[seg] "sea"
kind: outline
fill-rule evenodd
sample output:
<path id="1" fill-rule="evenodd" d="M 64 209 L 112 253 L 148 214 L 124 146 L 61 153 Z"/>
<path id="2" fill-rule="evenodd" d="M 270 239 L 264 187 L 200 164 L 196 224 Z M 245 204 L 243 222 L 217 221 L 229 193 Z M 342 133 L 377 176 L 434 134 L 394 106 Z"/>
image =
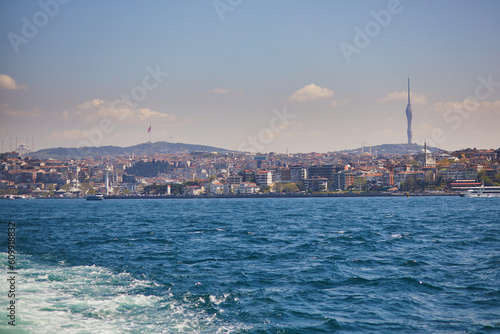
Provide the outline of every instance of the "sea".
<path id="1" fill-rule="evenodd" d="M 102 201 L 86 201 L 82 199 L 47 199 L 0 201 L 0 242 L 2 270 L 0 285 L 0 333 L 365 333 L 500 333 L 500 198 L 463 198 L 456 196 L 338 198 L 218 198 L 180 199 L 106 199 Z M 15 268 L 8 268 L 8 226 L 15 226 Z M 15 299 L 7 296 L 12 286 L 8 272 L 15 269 Z M 15 326 L 9 323 L 9 304 L 15 302 Z"/>

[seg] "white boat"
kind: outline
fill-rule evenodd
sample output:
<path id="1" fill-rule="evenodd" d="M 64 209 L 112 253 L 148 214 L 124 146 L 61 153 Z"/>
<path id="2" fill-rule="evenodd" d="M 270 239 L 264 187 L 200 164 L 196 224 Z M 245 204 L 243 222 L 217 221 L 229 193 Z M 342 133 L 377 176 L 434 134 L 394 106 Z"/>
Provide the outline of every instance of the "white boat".
<path id="1" fill-rule="evenodd" d="M 500 187 L 496 186 L 482 186 L 476 188 L 470 189 L 465 192 L 461 193 L 460 194 L 461 197 L 500 197 Z"/>
<path id="2" fill-rule="evenodd" d="M 34 198 L 33 197 L 29 195 L 28 196 L 24 195 L 10 195 L 10 198 L 7 199 L 12 199 L 16 200 L 20 199 L 27 200 Z"/>
<path id="3" fill-rule="evenodd" d="M 97 193 L 93 195 L 88 195 L 86 198 L 86 200 L 102 200 L 104 199 L 104 195 L 100 193 Z"/>

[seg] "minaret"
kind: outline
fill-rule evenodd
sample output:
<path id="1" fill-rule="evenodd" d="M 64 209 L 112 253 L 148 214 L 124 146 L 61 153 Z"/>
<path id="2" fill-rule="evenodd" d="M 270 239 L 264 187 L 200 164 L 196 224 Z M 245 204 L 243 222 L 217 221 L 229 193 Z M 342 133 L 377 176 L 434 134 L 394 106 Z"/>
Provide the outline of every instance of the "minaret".
<path id="1" fill-rule="evenodd" d="M 407 124 L 407 128 L 408 144 L 412 144 L 412 133 L 411 129 L 412 115 L 412 110 L 410 100 L 410 79 L 408 76 L 408 104 L 406 110 Z"/>
<path id="2" fill-rule="evenodd" d="M 427 149 L 426 140 L 424 143 L 424 167 L 427 167 Z"/>
<path id="3" fill-rule="evenodd" d="M 105 183 L 106 195 L 107 197 L 109 194 L 109 184 L 110 186 L 109 178 L 109 173 L 111 170 L 110 168 L 106 166 L 103 170 L 105 174 L 105 178 L 104 179 Z"/>

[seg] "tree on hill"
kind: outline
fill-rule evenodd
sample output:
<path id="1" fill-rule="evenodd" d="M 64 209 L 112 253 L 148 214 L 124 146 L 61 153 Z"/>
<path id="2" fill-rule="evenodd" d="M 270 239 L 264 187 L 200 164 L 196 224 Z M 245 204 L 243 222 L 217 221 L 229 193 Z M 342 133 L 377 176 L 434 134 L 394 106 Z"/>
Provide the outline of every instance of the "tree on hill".
<path id="1" fill-rule="evenodd" d="M 402 183 L 401 184 L 400 189 L 404 191 L 408 192 L 416 190 L 417 186 L 420 187 L 422 187 L 422 182 L 418 182 L 418 184 L 413 177 L 409 177 Z"/>
<path id="2" fill-rule="evenodd" d="M 284 183 L 282 189 L 283 187 L 283 192 L 288 193 L 292 193 L 299 192 L 299 190 L 298 186 L 294 183 Z"/>
<path id="3" fill-rule="evenodd" d="M 150 195 L 158 194 L 162 195 L 167 194 L 168 190 L 168 186 L 170 186 L 172 195 L 181 194 L 183 185 L 179 184 L 155 184 L 144 187 L 143 193 Z"/>
<path id="4" fill-rule="evenodd" d="M 493 185 L 492 180 L 487 176 L 485 171 L 483 170 L 478 173 L 478 180 L 479 182 L 483 182 L 485 186 L 489 186 Z"/>
<path id="5" fill-rule="evenodd" d="M 436 167 L 441 168 L 449 167 L 450 165 L 450 160 L 446 159 L 439 161 L 436 165 Z"/>
<path id="6" fill-rule="evenodd" d="M 157 177 L 161 173 L 166 173 L 173 170 L 173 166 L 172 166 L 166 161 L 155 161 L 153 158 L 153 161 L 149 162 L 140 161 L 134 164 L 133 166 L 126 168 L 126 173 L 130 175 L 140 176 L 147 177 Z"/>
<path id="7" fill-rule="evenodd" d="M 204 182 L 203 181 L 198 179 L 193 179 L 195 180 L 191 180 L 183 182 L 183 186 L 202 186 Z"/>
<path id="8" fill-rule="evenodd" d="M 500 186 L 500 174 L 496 174 L 495 177 L 495 181 L 492 183 L 496 186 Z"/>
<path id="9" fill-rule="evenodd" d="M 273 188 L 274 192 L 279 193 L 283 192 L 283 183 L 277 182 L 275 184 L 274 182 Z"/>

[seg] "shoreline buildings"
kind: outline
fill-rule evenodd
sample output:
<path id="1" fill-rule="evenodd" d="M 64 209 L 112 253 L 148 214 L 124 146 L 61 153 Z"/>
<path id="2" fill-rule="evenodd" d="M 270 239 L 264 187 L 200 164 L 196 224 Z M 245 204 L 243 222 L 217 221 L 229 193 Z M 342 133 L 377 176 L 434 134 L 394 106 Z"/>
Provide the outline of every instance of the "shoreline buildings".
<path id="1" fill-rule="evenodd" d="M 282 154 L 270 153 L 263 158 L 256 160 L 255 155 L 235 152 L 230 153 L 188 152 L 174 154 L 128 155 L 86 158 L 75 160 L 39 159 L 19 156 L 16 152 L 0 153 L 0 196 L 25 194 L 37 197 L 80 197 L 97 192 L 118 195 L 151 194 L 195 196 L 205 194 L 215 195 L 248 194 L 271 192 L 280 193 L 304 192 L 372 191 L 376 192 L 395 191 L 453 190 L 467 186 L 479 186 L 483 180 L 487 185 L 500 183 L 500 150 L 482 150 L 470 149 L 453 152 L 430 151 L 426 144 L 421 151 L 407 154 L 381 153 L 349 153 L 343 152 Z"/>

